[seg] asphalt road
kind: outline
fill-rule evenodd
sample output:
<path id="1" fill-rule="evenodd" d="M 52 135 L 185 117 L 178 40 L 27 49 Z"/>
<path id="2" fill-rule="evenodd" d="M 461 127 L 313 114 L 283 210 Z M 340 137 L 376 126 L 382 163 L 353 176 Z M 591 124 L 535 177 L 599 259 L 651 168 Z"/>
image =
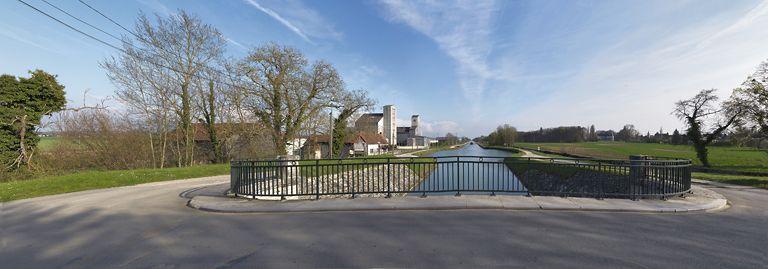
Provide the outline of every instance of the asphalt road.
<path id="1" fill-rule="evenodd" d="M 334 212 L 335 213 L 225 214 L 198 211 L 185 206 L 184 191 L 227 180 L 226 177 L 175 181 L 22 200 L 0 205 L 0 268 L 579 267 L 580 268 L 768 268 L 768 191 L 753 188 L 715 188 L 732 202 L 732 208 L 715 213 L 645 214 L 600 212 L 458 210 L 457 211 Z"/>

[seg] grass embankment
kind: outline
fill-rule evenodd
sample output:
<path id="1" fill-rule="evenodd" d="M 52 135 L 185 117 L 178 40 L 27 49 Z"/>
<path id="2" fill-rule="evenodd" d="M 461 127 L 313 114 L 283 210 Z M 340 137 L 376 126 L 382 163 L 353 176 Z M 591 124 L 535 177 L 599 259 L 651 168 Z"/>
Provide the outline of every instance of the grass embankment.
<path id="1" fill-rule="evenodd" d="M 504 151 L 508 152 L 512 154 L 511 156 L 521 156 L 522 154 L 522 152 L 518 149 L 513 147 L 495 146 L 485 146 L 478 144 L 481 147 L 485 149 L 492 149 Z"/>
<path id="2" fill-rule="evenodd" d="M 701 165 L 692 146 L 642 143 L 610 142 L 585 142 L 583 143 L 518 143 L 518 146 L 533 149 L 539 147 L 543 150 L 599 158 L 626 159 L 630 155 L 644 155 L 679 158 L 691 159 L 695 165 Z M 711 146 L 709 150 L 709 157 L 714 169 L 747 172 L 768 172 L 768 152 L 759 149 L 715 146 Z M 728 175 L 712 173 L 693 173 L 693 178 L 701 179 L 768 189 L 768 177 L 756 176 Z"/>
<path id="3" fill-rule="evenodd" d="M 768 189 L 768 177 L 748 176 L 719 174 L 692 172 L 692 178 L 712 181 L 731 184 L 746 186 L 750 186 L 758 188 Z"/>
<path id="4" fill-rule="evenodd" d="M 518 143 L 518 146 L 534 149 L 540 146 L 542 150 L 599 158 L 627 159 L 629 155 L 644 155 L 690 159 L 693 161 L 694 165 L 701 165 L 692 146 L 642 143 L 608 142 L 586 142 L 584 143 Z M 768 172 L 768 151 L 751 148 L 742 148 L 732 147 L 712 146 L 708 148 L 709 150 L 709 159 L 714 169 L 751 172 Z"/>
<path id="5" fill-rule="evenodd" d="M 56 176 L 47 176 L 26 180 L 4 182 L 0 183 L 0 202 L 57 194 L 96 189 L 133 185 L 151 182 L 229 174 L 229 164 L 216 164 L 177 168 L 152 169 L 117 170 L 109 171 L 88 171 Z"/>
<path id="6" fill-rule="evenodd" d="M 426 150 L 417 151 L 417 152 L 411 154 L 421 157 L 428 157 L 433 154 L 437 152 L 451 150 L 457 150 L 461 148 L 464 144 L 461 144 L 457 145 L 451 145 L 433 146 Z"/>

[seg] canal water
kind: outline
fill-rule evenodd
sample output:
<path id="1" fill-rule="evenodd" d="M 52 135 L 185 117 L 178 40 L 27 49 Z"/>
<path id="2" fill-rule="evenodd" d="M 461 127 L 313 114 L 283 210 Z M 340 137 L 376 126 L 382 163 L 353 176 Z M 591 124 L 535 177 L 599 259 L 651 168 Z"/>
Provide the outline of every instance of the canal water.
<path id="1" fill-rule="evenodd" d="M 451 192 L 431 193 L 427 195 L 451 195 L 455 194 L 454 190 L 463 189 L 462 193 L 481 194 L 491 194 L 490 190 L 499 191 L 527 192 L 525 188 L 503 162 L 504 157 L 512 156 L 510 152 L 493 149 L 484 149 L 473 142 L 458 149 L 441 151 L 434 153 L 429 157 L 437 157 L 438 164 L 429 176 L 420 185 L 415 188 L 413 192 L 419 192 L 433 190 L 447 190 Z M 508 194 L 510 193 L 495 192 L 499 194 Z"/>

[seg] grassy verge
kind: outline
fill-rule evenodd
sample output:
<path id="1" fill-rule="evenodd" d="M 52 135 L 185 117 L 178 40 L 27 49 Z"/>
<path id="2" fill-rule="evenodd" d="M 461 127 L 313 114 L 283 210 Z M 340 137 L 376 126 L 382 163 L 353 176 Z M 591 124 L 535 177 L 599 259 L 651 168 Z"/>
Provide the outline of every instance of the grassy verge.
<path id="1" fill-rule="evenodd" d="M 692 175 L 693 178 L 712 181 L 725 183 L 737 185 L 748 186 L 759 188 L 768 189 L 768 177 L 734 175 L 709 173 L 693 172 Z M 545 154 L 537 152 L 538 155 L 543 155 L 549 157 L 563 157 L 549 154 Z M 577 143 L 580 144 L 589 144 L 587 143 Z M 552 150 L 551 148 L 547 148 L 547 150 Z M 621 142 L 613 142 L 612 144 Z M 674 147 L 681 147 L 679 146 L 671 146 Z M 530 147 L 530 143 L 529 145 L 524 145 Z M 649 144 L 655 146 L 659 145 Z M 547 143 L 550 144 L 556 144 L 554 143 Z"/>
<path id="2" fill-rule="evenodd" d="M 414 155 L 421 157 L 426 157 L 430 156 L 430 155 L 440 151 L 452 150 L 456 150 L 460 148 L 462 146 L 460 145 L 445 145 L 443 146 L 436 146 L 430 147 L 430 149 L 425 150 L 414 153 Z"/>
<path id="3" fill-rule="evenodd" d="M 542 150 L 565 153 L 598 158 L 609 158 L 626 159 L 630 155 L 644 155 L 691 159 L 695 165 L 701 165 L 692 147 L 685 145 L 677 145 L 642 143 L 610 142 L 585 142 L 583 143 L 518 143 L 519 146 L 535 149 L 540 146 Z M 768 172 L 768 151 L 751 148 L 746 148 L 715 146 L 708 147 L 710 161 L 715 169 L 737 171 L 760 172 Z"/>
<path id="4" fill-rule="evenodd" d="M 522 152 L 518 149 L 513 147 L 493 146 L 483 146 L 481 145 L 482 148 L 487 149 L 492 149 L 504 151 L 508 152 L 512 155 L 510 156 L 521 156 L 522 154 Z"/>
<path id="5" fill-rule="evenodd" d="M 224 175 L 229 173 L 229 164 L 217 164 L 178 168 L 154 169 L 117 170 L 109 171 L 89 171 L 57 176 L 48 176 L 27 180 L 4 182 L 0 183 L 0 202 L 57 194 L 87 190 L 134 185 L 144 183 L 218 175 Z"/>
<path id="6" fill-rule="evenodd" d="M 701 173 L 695 172 L 691 174 L 693 178 L 712 181 L 725 183 L 745 186 L 749 186 L 759 188 L 768 189 L 768 177 L 749 176 L 733 175 L 716 174 L 708 173 Z"/>

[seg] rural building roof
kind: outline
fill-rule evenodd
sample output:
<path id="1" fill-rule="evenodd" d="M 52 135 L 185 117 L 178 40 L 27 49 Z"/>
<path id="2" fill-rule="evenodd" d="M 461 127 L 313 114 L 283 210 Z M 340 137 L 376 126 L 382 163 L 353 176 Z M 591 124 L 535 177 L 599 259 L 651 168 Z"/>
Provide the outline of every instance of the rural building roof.
<path id="1" fill-rule="evenodd" d="M 383 117 L 383 113 L 367 113 L 362 115 L 358 118 L 356 122 L 363 123 L 376 123 L 382 119 Z"/>
<path id="2" fill-rule="evenodd" d="M 364 142 L 368 144 L 388 144 L 387 139 L 386 141 L 385 137 L 380 134 L 376 134 L 367 132 L 358 132 L 354 140 L 356 143 L 358 140 L 362 140 Z"/>

